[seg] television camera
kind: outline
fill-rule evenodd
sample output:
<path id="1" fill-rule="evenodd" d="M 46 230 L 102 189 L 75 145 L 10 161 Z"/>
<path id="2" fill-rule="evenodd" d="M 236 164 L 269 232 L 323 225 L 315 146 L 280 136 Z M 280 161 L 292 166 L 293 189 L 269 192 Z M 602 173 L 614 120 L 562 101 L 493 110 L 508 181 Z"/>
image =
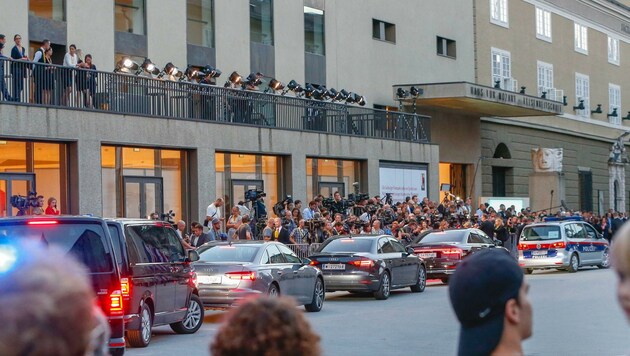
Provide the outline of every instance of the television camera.
<path id="1" fill-rule="evenodd" d="M 40 206 L 38 199 L 37 191 L 29 191 L 27 196 L 17 195 L 13 195 L 10 199 L 10 203 L 14 208 L 18 209 L 17 216 L 21 216 L 26 215 L 26 212 L 32 207 L 34 208 Z"/>

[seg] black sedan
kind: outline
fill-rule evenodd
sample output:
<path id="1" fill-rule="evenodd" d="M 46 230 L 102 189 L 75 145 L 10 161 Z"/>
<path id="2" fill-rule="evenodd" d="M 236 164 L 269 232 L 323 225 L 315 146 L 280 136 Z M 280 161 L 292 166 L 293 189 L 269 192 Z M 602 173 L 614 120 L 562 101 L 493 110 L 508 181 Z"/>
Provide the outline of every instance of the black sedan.
<path id="1" fill-rule="evenodd" d="M 460 262 L 464 258 L 480 250 L 487 248 L 493 248 L 497 247 L 494 241 L 479 229 L 470 228 L 468 229 L 459 229 L 440 231 L 430 231 L 419 236 L 409 247 L 413 248 L 415 254 L 424 260 L 427 266 L 428 279 L 441 279 L 446 284 Z"/>
<path id="2" fill-rule="evenodd" d="M 393 289 L 411 287 L 412 292 L 423 292 L 426 285 L 426 270 L 423 261 L 413 254 L 413 250 L 407 249 L 394 238 L 387 235 L 360 235 L 358 236 L 343 236 L 327 239 L 316 253 L 310 257 L 312 265 L 318 267 L 323 272 L 327 291 L 373 292 L 376 299 L 387 299 Z"/>
<path id="3" fill-rule="evenodd" d="M 310 260 L 306 259 L 302 260 L 283 244 L 275 242 L 251 241 L 229 243 L 225 242 L 211 242 L 203 245 L 198 249 L 200 260 L 193 263 L 197 277 L 199 296 L 205 307 L 224 308 L 229 307 L 248 297 L 259 295 L 268 295 L 272 296 L 281 295 L 294 297 L 298 304 L 304 305 L 307 311 L 316 312 L 321 311 L 325 297 L 325 288 L 322 273 L 316 268 L 309 266 Z"/>

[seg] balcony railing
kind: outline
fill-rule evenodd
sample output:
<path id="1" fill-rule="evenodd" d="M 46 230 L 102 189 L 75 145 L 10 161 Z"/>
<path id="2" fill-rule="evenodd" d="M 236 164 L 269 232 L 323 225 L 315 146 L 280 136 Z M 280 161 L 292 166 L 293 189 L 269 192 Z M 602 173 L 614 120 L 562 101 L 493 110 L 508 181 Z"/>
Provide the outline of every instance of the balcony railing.
<path id="1" fill-rule="evenodd" d="M 225 88 L 218 86 L 124 74 L 3 59 L 0 62 L 2 81 L 0 85 L 0 102 L 77 109 L 111 113 L 180 119 L 191 119 L 260 127 L 267 127 L 365 137 L 420 142 L 430 142 L 430 118 L 426 116 L 365 108 L 343 104 L 253 91 Z"/>

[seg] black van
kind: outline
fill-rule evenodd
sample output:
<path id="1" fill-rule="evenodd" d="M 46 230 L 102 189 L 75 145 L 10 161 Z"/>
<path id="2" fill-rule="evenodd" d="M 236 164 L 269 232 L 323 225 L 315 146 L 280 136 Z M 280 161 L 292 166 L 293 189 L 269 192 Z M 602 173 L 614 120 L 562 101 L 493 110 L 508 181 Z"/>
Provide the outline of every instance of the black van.
<path id="1" fill-rule="evenodd" d="M 175 231 L 168 223 L 142 219 L 106 219 L 108 229 L 114 243 L 114 249 L 123 287 L 124 317 L 127 340 L 130 346 L 139 347 L 146 347 L 151 340 L 152 326 L 169 325 L 176 332 L 182 334 L 195 333 L 203 323 L 204 309 L 196 288 L 196 277 L 191 262 L 198 260 L 199 256 L 195 250 L 186 253 Z"/>
<path id="2" fill-rule="evenodd" d="M 95 293 L 99 305 L 108 319 L 111 331 L 111 337 L 109 343 L 111 355 L 121 355 L 125 352 L 123 295 L 124 287 L 121 283 L 118 264 L 115 257 L 115 250 L 109 235 L 107 226 L 103 219 L 79 216 L 44 216 L 40 217 L 30 216 L 0 218 L 0 237 L 10 240 L 15 239 L 26 239 L 48 245 L 55 245 L 75 257 L 88 268 Z"/>

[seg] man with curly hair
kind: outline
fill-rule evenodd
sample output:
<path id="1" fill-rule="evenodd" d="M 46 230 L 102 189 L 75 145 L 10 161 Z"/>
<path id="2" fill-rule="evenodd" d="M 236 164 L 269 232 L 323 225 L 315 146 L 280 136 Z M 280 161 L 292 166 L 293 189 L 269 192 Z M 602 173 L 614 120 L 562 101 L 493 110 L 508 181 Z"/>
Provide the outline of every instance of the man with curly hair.
<path id="1" fill-rule="evenodd" d="M 317 356 L 321 354 L 320 345 L 320 338 L 312 329 L 310 325 L 291 299 L 285 298 L 278 298 L 260 297 L 249 301 L 232 311 L 219 330 L 215 339 L 210 346 L 211 355 L 219 356 Z"/>

